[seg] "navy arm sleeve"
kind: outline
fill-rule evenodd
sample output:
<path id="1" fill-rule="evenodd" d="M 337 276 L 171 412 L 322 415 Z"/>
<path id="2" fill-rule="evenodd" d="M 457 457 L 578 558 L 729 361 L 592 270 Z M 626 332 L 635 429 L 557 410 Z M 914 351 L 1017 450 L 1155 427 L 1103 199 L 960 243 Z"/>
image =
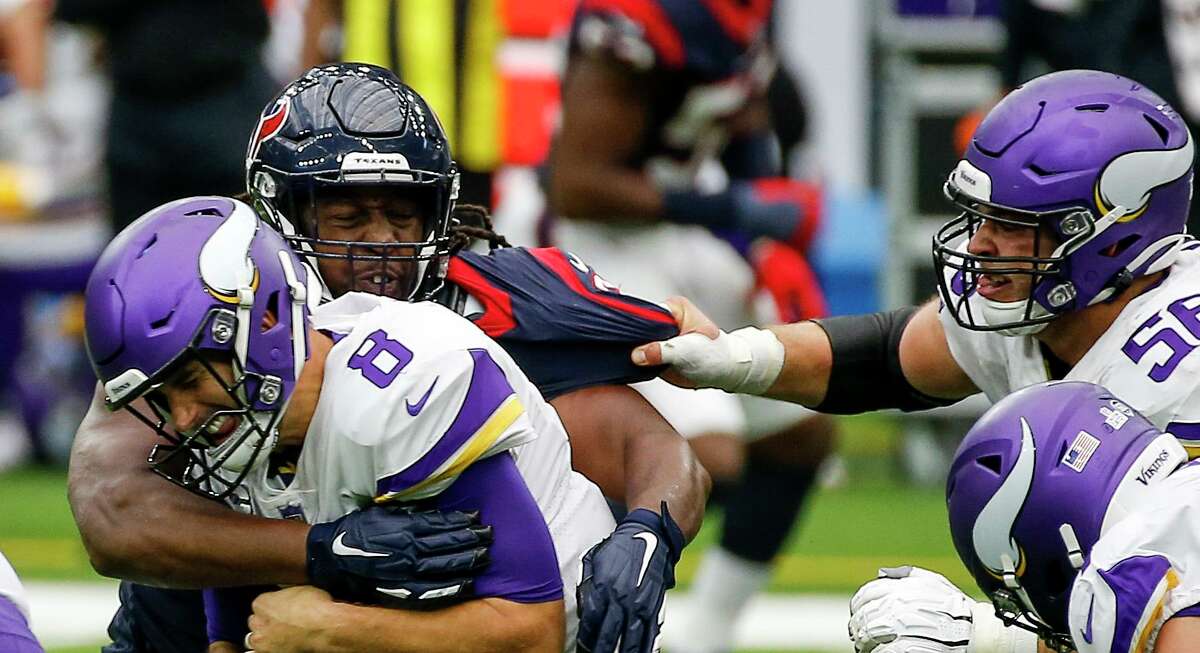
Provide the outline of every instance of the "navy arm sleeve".
<path id="1" fill-rule="evenodd" d="M 633 347 L 679 334 L 672 314 L 662 305 L 624 294 L 571 253 L 555 248 L 504 248 L 485 255 L 465 251 L 450 262 L 449 279 L 483 305 L 483 312 L 466 316 L 505 348 L 545 397 L 550 398 L 578 389 L 596 385 L 633 383 L 655 377 L 662 369 L 638 368 L 628 358 Z"/>

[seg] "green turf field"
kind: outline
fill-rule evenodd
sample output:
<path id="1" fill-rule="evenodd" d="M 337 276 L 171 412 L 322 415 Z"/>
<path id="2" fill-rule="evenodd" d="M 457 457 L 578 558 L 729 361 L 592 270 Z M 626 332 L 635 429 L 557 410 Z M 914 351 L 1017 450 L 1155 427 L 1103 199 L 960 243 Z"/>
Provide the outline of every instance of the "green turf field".
<path id="1" fill-rule="evenodd" d="M 896 429 L 889 420 L 878 418 L 857 418 L 846 421 L 841 450 L 847 461 L 848 475 L 841 486 L 819 492 L 801 527 L 797 529 L 777 569 L 770 589 L 775 592 L 812 592 L 847 596 L 881 565 L 914 564 L 939 570 L 963 588 L 973 585 L 954 556 L 945 524 L 945 511 L 940 488 L 918 489 L 901 482 L 892 460 Z M 0 474 L 0 546 L 24 580 L 84 580 L 97 578 L 88 563 L 66 502 L 65 473 L 59 470 L 25 469 Z M 687 549 L 678 569 L 682 586 L 688 584 L 704 548 L 715 539 L 719 516 L 711 516 L 694 544 Z M 74 653 L 92 648 L 53 649 L 53 653 Z"/>

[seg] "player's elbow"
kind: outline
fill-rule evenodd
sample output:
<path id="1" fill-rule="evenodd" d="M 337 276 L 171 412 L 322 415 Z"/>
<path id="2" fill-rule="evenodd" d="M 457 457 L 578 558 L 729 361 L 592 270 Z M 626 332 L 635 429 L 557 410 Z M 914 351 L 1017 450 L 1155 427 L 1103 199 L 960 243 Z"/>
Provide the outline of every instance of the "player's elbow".
<path id="1" fill-rule="evenodd" d="M 486 600 L 494 609 L 491 631 L 492 635 L 489 650 L 500 651 L 517 651 L 525 653 L 557 653 L 565 648 L 565 621 L 564 604 L 562 600 L 539 603 L 525 604 L 499 600 Z"/>
<path id="2" fill-rule="evenodd" d="M 71 505 L 89 561 L 98 574 L 115 578 L 138 576 L 139 569 L 154 556 L 146 544 L 151 539 L 142 537 L 143 525 L 149 522 L 146 504 L 153 499 L 143 492 L 131 492 L 118 484 L 99 492 L 88 492 L 88 498 L 80 499 L 77 492 L 71 491 Z"/>
<path id="3" fill-rule="evenodd" d="M 156 493 L 147 491 L 141 484 L 117 481 L 105 483 L 83 482 L 73 478 L 69 486 L 69 501 L 90 563 L 97 573 L 108 577 L 133 579 L 157 576 L 154 561 L 164 558 L 162 551 L 156 548 L 162 538 L 154 536 L 154 529 L 168 527 L 174 520 L 160 518 L 159 499 Z"/>
<path id="4" fill-rule="evenodd" d="M 107 577 L 122 578 L 136 575 L 139 560 L 144 560 L 149 552 L 142 550 L 141 541 L 136 535 L 138 520 L 129 518 L 136 510 L 133 505 L 140 500 L 119 491 L 99 493 L 85 502 L 71 500 L 83 544 L 90 563 L 97 573 Z"/>

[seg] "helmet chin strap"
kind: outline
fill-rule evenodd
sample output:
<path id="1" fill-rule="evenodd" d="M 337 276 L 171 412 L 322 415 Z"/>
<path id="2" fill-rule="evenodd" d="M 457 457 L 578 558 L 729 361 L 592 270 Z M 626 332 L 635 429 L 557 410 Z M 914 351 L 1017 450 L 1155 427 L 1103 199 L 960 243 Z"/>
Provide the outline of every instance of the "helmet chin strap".
<path id="1" fill-rule="evenodd" d="M 1023 299 L 1006 302 L 996 301 L 981 297 L 982 304 L 981 313 L 987 325 L 996 324 L 1019 322 L 1025 319 L 1025 313 L 1030 304 L 1029 299 Z M 1037 334 L 1046 327 L 1047 321 L 1033 324 L 1024 324 L 997 330 L 999 334 L 1011 337 L 1025 336 Z M 1029 318 L 1042 318 L 1051 314 L 1035 301 L 1030 312 Z"/>

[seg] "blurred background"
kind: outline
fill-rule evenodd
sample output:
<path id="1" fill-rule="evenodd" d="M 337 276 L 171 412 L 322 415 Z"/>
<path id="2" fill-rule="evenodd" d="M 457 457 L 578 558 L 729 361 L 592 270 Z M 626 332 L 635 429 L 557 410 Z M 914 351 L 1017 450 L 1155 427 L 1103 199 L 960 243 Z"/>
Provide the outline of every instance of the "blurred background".
<path id="1" fill-rule="evenodd" d="M 557 122 L 558 88 L 573 0 L 0 0 L 0 294 L 5 300 L 0 336 L 0 546 L 31 589 L 34 630 L 51 651 L 97 650 L 116 603 L 114 584 L 93 574 L 65 502 L 65 468 L 70 442 L 95 383 L 81 346 L 81 290 L 96 255 L 114 231 L 161 202 L 192 194 L 233 194 L 241 189 L 245 142 L 265 101 L 310 64 L 340 60 L 368 61 L 392 67 L 429 100 L 451 133 L 467 199 L 492 207 L 500 230 L 515 244 L 537 244 L 537 222 L 544 209 L 538 174 Z M 811 257 L 834 314 L 872 311 L 925 300 L 933 291 L 929 237 L 949 211 L 940 189 L 980 115 L 1004 90 L 1053 67 L 1100 67 L 1139 78 L 1194 118 L 1200 114 L 1200 82 L 1190 77 L 1200 40 L 1188 38 L 1185 0 L 776 0 L 772 44 L 798 93 L 775 119 L 791 174 L 824 186 L 825 218 Z M 755 600 L 736 637 L 743 651 L 849 651 L 843 621 L 849 594 L 881 565 L 912 563 L 942 571 L 964 588 L 971 584 L 956 560 L 946 531 L 941 484 L 950 453 L 983 402 L 977 398 L 922 416 L 883 414 L 844 419 L 839 452 L 823 471 L 822 487 L 774 573 L 770 594 Z M 714 513 L 680 565 L 682 590 L 674 593 L 671 610 L 687 610 L 687 584 L 720 516 Z"/>

